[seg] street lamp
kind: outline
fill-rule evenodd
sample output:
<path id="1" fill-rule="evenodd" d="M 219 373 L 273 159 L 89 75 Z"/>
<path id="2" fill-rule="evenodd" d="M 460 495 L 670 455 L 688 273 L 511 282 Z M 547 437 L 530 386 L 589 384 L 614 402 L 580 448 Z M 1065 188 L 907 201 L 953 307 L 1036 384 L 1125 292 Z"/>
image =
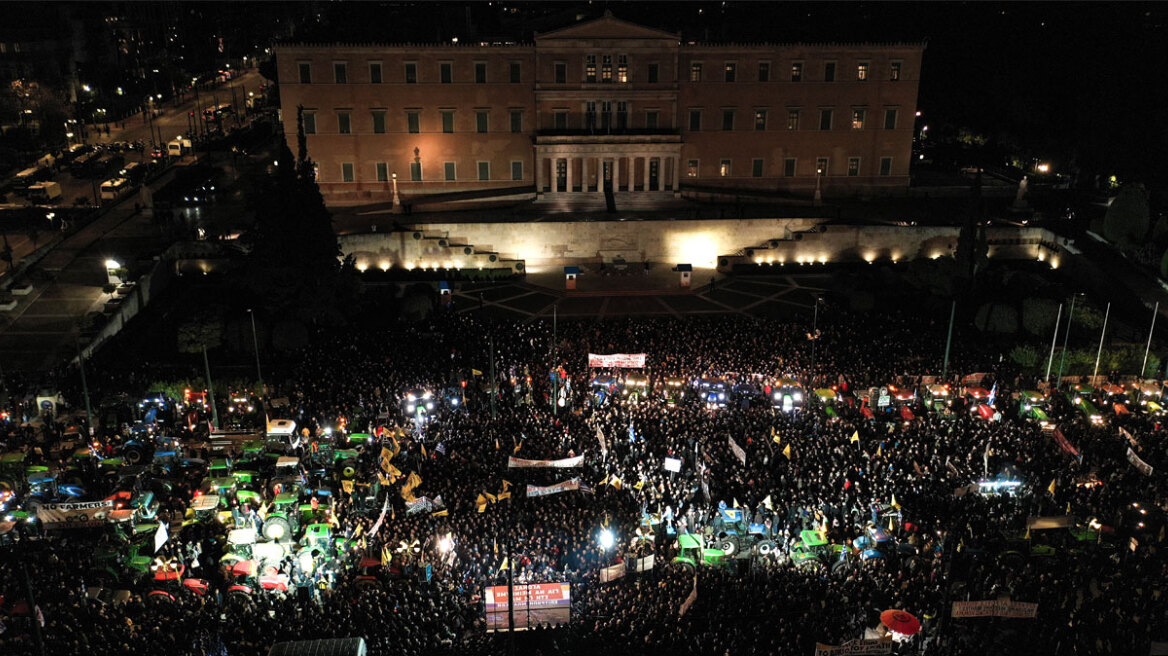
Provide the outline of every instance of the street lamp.
<path id="1" fill-rule="evenodd" d="M 816 185 L 814 195 L 814 206 L 822 206 L 821 185 L 821 179 L 824 171 L 822 166 L 817 166 L 816 177 Z"/>
<path id="2" fill-rule="evenodd" d="M 113 259 L 107 259 L 104 264 L 106 269 L 107 277 L 107 283 L 112 284 L 119 284 L 121 281 L 115 272 L 122 267 L 119 262 Z"/>
<path id="3" fill-rule="evenodd" d="M 248 312 L 251 324 L 253 335 L 253 343 L 255 352 L 257 373 L 257 378 L 261 391 L 261 396 L 263 393 L 263 382 L 260 364 L 260 358 L 258 348 L 258 339 L 253 310 L 249 307 Z"/>
<path id="4" fill-rule="evenodd" d="M 398 193 L 397 180 L 397 173 L 393 172 L 391 176 L 392 182 L 392 211 L 396 212 L 400 212 L 400 201 Z"/>

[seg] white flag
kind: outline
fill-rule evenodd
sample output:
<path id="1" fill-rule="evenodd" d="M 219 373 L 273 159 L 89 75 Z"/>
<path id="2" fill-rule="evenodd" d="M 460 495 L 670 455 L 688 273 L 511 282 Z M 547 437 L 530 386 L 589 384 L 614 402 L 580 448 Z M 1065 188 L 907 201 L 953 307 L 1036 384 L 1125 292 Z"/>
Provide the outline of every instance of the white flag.
<path id="1" fill-rule="evenodd" d="M 159 525 L 154 537 L 154 551 L 156 554 L 169 539 L 167 524 L 160 521 Z"/>

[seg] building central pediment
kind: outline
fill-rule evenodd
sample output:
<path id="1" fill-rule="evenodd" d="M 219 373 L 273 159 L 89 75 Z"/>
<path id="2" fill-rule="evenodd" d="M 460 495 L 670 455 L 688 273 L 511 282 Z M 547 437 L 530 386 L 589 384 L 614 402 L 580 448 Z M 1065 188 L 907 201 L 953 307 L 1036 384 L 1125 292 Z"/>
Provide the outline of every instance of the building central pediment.
<path id="1" fill-rule="evenodd" d="M 679 41 L 679 34 L 672 33 L 643 26 L 616 18 L 607 10 L 602 17 L 592 20 L 545 33 L 535 35 L 535 42 L 560 40 L 633 39 L 665 39 Z"/>

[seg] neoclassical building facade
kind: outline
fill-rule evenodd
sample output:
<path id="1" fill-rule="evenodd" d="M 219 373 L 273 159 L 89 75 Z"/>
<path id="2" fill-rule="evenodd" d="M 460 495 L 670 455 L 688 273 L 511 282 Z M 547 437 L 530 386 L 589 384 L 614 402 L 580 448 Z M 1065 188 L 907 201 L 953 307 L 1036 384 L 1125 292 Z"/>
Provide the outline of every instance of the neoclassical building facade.
<path id="1" fill-rule="evenodd" d="M 819 187 L 825 195 L 895 193 L 908 187 L 918 85 L 924 44 L 714 44 L 682 42 L 679 35 L 623 21 L 607 13 L 601 18 L 535 36 L 532 43 L 366 44 L 283 44 L 276 49 L 285 134 L 295 152 L 297 109 L 302 107 L 310 157 L 317 163 L 320 187 L 330 205 L 390 203 L 395 183 L 403 199 L 533 195 L 538 201 L 573 207 L 612 202 L 648 207 L 688 190 L 768 191 L 808 197 Z"/>

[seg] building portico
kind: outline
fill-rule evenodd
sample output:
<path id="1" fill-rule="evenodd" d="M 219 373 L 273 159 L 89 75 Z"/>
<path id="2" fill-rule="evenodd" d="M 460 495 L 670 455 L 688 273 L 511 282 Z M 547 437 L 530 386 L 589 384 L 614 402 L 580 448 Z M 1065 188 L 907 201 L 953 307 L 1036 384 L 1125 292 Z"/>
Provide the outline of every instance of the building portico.
<path id="1" fill-rule="evenodd" d="M 681 144 L 679 138 L 623 139 L 606 137 L 539 137 L 534 148 L 537 199 L 549 200 L 553 197 L 557 202 L 590 194 L 603 196 L 607 190 L 613 193 L 639 193 L 662 192 L 679 193 L 681 162 Z"/>

